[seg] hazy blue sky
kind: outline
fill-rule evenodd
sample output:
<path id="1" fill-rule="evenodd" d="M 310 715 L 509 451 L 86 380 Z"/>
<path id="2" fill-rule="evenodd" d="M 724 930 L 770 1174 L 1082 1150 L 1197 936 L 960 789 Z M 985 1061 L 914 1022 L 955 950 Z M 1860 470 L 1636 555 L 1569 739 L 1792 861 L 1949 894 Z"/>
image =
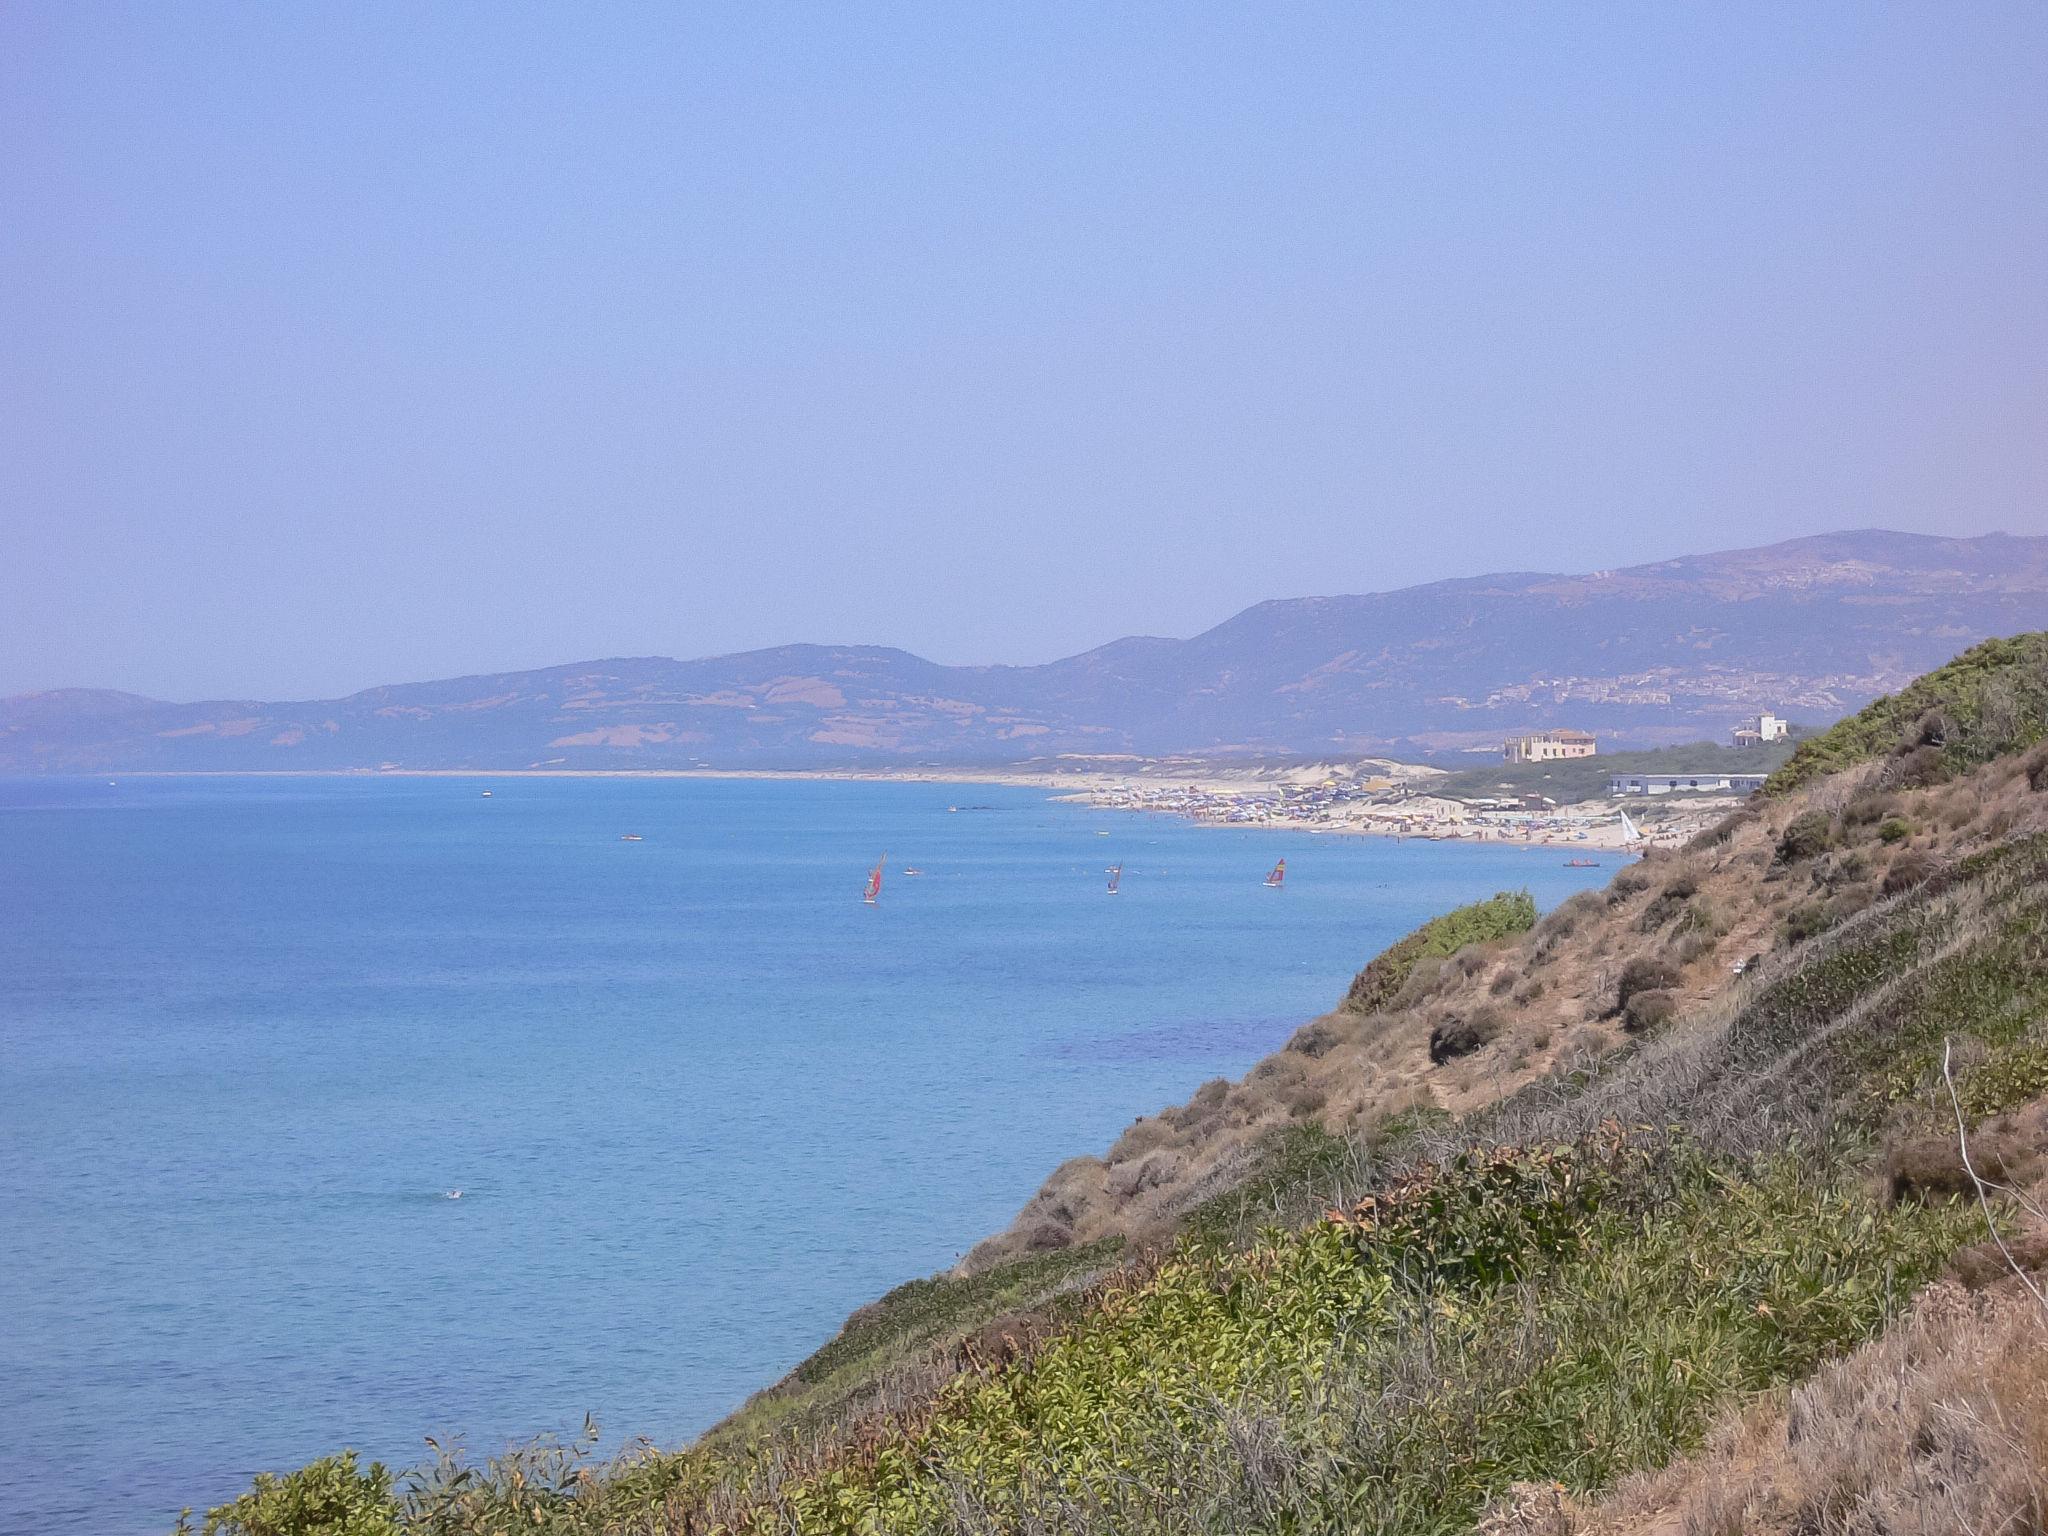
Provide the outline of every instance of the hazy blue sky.
<path id="1" fill-rule="evenodd" d="M 1496 568 L 1594 568 L 1841 527 L 2048 532 L 2048 4 L 1030 5 L 132 4 L 7 0 L 0 33 L 0 692 L 79 683 L 179 697 L 328 695 L 382 682 L 616 654 L 702 654 L 798 639 L 892 642 L 943 660 L 1044 660 L 1129 632 L 1190 634 L 1266 596 L 1375 589 Z"/>

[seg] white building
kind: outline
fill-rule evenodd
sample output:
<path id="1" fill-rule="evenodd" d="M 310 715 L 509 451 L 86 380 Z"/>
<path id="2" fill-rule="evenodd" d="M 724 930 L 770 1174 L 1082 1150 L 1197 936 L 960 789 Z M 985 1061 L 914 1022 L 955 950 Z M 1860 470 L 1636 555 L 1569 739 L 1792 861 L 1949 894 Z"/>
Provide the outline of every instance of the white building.
<path id="1" fill-rule="evenodd" d="M 1738 748 L 1765 744 L 1785 738 L 1789 733 L 1789 721 L 1768 713 L 1763 713 L 1746 720 L 1732 731 L 1733 744 Z"/>
<path id="2" fill-rule="evenodd" d="M 1503 757 L 1510 763 L 1540 762 L 1586 758 L 1596 754 L 1596 740 L 1590 733 L 1573 729 L 1560 729 L 1511 739 L 1503 743 Z"/>
<path id="3" fill-rule="evenodd" d="M 1617 774 L 1610 777 L 1609 792 L 1615 795 L 1655 795 L 1695 792 L 1748 794 L 1761 788 L 1767 776 L 1762 774 L 1736 774 L 1704 772 L 1689 774 Z"/>

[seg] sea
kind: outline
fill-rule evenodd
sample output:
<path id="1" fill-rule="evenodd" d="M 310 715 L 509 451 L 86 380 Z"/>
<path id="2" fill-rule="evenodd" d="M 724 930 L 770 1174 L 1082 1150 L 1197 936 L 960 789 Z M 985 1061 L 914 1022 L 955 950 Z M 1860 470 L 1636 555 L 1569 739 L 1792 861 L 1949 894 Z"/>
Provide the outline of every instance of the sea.
<path id="1" fill-rule="evenodd" d="M 272 1471 L 348 1446 L 402 1468 L 426 1459 L 429 1434 L 481 1454 L 594 1417 L 606 1443 L 682 1444 L 823 1343 L 851 1310 L 904 1280 L 942 1270 L 1009 1219 L 1055 1166 L 1219 1075 L 1238 1075 L 1337 999 L 1366 958 L 1432 914 L 1503 888 L 1528 888 L 1545 907 L 1607 872 L 1565 868 L 1563 851 L 1218 828 L 1059 801 L 1046 790 L 969 784 L 670 778 L 122 777 L 0 780 L 0 1419 L 7 1427 L 0 1532 L 151 1536 Z M 880 900 L 860 899 L 879 859 Z"/>

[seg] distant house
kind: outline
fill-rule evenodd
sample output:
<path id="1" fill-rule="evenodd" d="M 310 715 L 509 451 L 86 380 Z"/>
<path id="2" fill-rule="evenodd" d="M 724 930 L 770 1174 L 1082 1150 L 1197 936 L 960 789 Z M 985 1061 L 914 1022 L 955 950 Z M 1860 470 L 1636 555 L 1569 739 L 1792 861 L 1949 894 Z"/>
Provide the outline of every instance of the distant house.
<path id="1" fill-rule="evenodd" d="M 1746 720 L 1731 732 L 1733 744 L 1738 748 L 1762 745 L 1785 738 L 1789 733 L 1789 722 L 1767 712 Z"/>
<path id="2" fill-rule="evenodd" d="M 1761 788 L 1767 776 L 1763 774 L 1738 774 L 1702 772 L 1690 774 L 1615 774 L 1609 780 L 1609 793 L 1616 795 L 1658 795 L 1679 792 L 1699 792 L 1747 794 Z"/>
<path id="3" fill-rule="evenodd" d="M 1503 756 L 1508 763 L 1530 763 L 1585 758 L 1596 755 L 1596 743 L 1593 734 L 1571 729 L 1532 734 L 1508 740 L 1503 744 Z"/>

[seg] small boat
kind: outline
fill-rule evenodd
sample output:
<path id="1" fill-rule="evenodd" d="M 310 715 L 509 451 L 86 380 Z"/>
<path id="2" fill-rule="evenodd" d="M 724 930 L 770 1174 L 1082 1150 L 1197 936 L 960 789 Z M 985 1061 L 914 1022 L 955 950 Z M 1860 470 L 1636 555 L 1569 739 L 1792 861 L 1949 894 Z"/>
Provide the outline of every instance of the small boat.
<path id="1" fill-rule="evenodd" d="M 487 789 L 481 792 L 481 797 L 486 798 L 492 797 L 493 793 L 491 790 Z"/>
<path id="2" fill-rule="evenodd" d="M 1120 881 L 1124 866 L 1121 862 L 1106 871 L 1109 876 L 1107 888 L 1107 894 L 1119 894 Z"/>
<path id="3" fill-rule="evenodd" d="M 876 904 L 882 887 L 886 853 L 870 871 L 863 897 L 864 902 L 871 905 Z"/>
<path id="4" fill-rule="evenodd" d="M 638 842 L 643 840 L 642 835 L 633 833 L 620 834 L 620 840 L 628 842 Z"/>
<path id="5" fill-rule="evenodd" d="M 922 876 L 924 872 L 920 868 L 912 867 L 906 867 L 901 872 L 904 877 L 917 877 Z"/>
<path id="6" fill-rule="evenodd" d="M 1600 867 L 1599 861 L 1583 858 L 1573 858 L 1565 861 L 1563 867 L 1572 868 L 1596 868 Z"/>
<path id="7" fill-rule="evenodd" d="M 1264 879 L 1264 885 L 1270 888 L 1279 888 L 1283 886 L 1286 872 L 1286 860 L 1282 857 Z"/>

